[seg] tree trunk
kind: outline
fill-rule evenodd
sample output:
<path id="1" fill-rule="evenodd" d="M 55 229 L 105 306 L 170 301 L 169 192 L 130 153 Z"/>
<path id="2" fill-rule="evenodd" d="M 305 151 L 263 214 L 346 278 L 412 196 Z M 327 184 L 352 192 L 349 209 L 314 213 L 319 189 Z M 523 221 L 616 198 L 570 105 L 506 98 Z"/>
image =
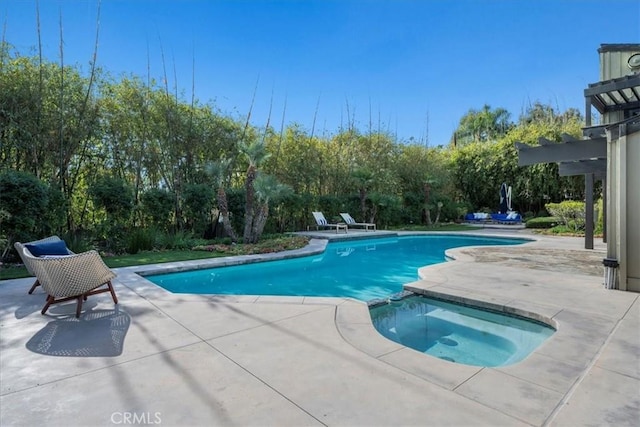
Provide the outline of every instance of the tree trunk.
<path id="1" fill-rule="evenodd" d="M 440 215 L 441 214 L 441 210 L 443 205 L 440 201 L 437 205 L 437 212 L 435 220 L 435 224 L 438 224 Z"/>
<path id="2" fill-rule="evenodd" d="M 360 188 L 359 193 L 360 200 L 361 218 L 366 218 L 366 202 L 367 190 L 363 187 L 364 188 Z"/>
<path id="3" fill-rule="evenodd" d="M 245 214 L 244 215 L 245 223 L 244 227 L 243 240 L 244 243 L 250 243 L 254 220 L 256 213 L 254 212 L 255 198 L 254 182 L 256 177 L 257 168 L 251 164 L 247 170 L 245 186 L 246 194 Z"/>
<path id="4" fill-rule="evenodd" d="M 223 187 L 219 187 L 217 194 L 217 202 L 223 222 L 223 227 L 226 235 L 230 237 L 234 243 L 237 242 L 237 237 L 233 229 L 229 218 L 228 205 L 225 191 Z"/>
<path id="5" fill-rule="evenodd" d="M 425 183 L 423 187 L 424 195 L 424 200 L 425 220 L 427 225 L 430 226 L 432 223 L 430 215 L 429 205 L 430 193 L 430 184 L 426 183 Z"/>
<path id="6" fill-rule="evenodd" d="M 251 243 L 257 243 L 261 236 L 265 227 L 269 212 L 269 207 L 267 202 L 257 209 L 256 217 L 253 222 L 252 234 L 251 239 Z"/>

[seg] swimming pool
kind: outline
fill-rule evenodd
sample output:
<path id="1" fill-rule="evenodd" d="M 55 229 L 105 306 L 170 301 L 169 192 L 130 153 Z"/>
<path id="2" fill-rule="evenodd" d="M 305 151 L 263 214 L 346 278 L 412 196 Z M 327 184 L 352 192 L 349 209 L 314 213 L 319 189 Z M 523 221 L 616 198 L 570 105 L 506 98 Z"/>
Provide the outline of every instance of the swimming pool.
<path id="1" fill-rule="evenodd" d="M 481 309 L 421 296 L 412 296 L 399 301 L 370 308 L 371 319 L 376 330 L 386 338 L 413 349 L 447 361 L 477 366 L 493 367 L 514 364 L 525 358 L 556 331 L 552 327 L 532 320 L 485 309 Z"/>
<path id="2" fill-rule="evenodd" d="M 364 301 L 383 298 L 401 291 L 404 284 L 417 280 L 419 267 L 445 262 L 445 250 L 465 246 L 516 245 L 528 241 L 523 239 L 493 238 L 464 235 L 439 234 L 435 235 L 407 236 L 389 238 L 376 238 L 328 243 L 324 253 L 314 256 L 233 266 L 213 268 L 146 276 L 148 280 L 174 293 L 242 295 L 304 296 L 321 297 L 349 297 Z"/>

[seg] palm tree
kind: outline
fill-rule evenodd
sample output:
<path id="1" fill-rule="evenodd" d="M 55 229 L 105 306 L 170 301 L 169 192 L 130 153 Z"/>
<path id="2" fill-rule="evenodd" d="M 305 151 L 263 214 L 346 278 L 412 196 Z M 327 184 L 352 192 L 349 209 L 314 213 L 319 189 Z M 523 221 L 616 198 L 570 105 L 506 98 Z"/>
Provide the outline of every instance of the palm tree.
<path id="1" fill-rule="evenodd" d="M 279 183 L 274 176 L 259 173 L 254 182 L 255 196 L 256 204 L 255 208 L 256 212 L 253 221 L 250 239 L 250 243 L 256 243 L 262 234 L 269 214 L 269 206 L 270 202 L 277 202 L 293 192 L 290 186 Z"/>
<path id="2" fill-rule="evenodd" d="M 220 217 L 222 218 L 223 227 L 226 235 L 230 237 L 233 242 L 237 242 L 237 237 L 230 222 L 227 198 L 225 188 L 229 176 L 229 172 L 232 161 L 230 158 L 224 158 L 216 162 L 208 164 L 205 171 L 213 178 L 217 189 L 217 194 L 216 198 Z"/>
<path id="3" fill-rule="evenodd" d="M 470 109 L 460 120 L 458 127 L 455 132 L 453 140 L 455 145 L 464 145 L 471 142 L 479 142 L 490 141 L 506 134 L 513 124 L 510 121 L 510 114 L 505 108 L 497 108 L 493 109 L 488 105 L 485 104 L 481 110 Z"/>
<path id="4" fill-rule="evenodd" d="M 254 141 L 248 144 L 241 143 L 239 147 L 242 154 L 245 155 L 249 163 L 246 173 L 245 188 L 246 192 L 245 213 L 245 221 L 243 237 L 243 242 L 248 244 L 251 240 L 253 224 L 256 217 L 255 206 L 255 193 L 254 184 L 257 174 L 259 165 L 271 156 L 267 151 L 264 141 Z"/>
<path id="5" fill-rule="evenodd" d="M 372 186 L 375 180 L 375 176 L 373 172 L 366 168 L 358 168 L 352 172 L 351 177 L 358 189 L 360 202 L 360 207 L 362 218 L 366 218 L 366 200 L 368 192 Z M 373 218 L 370 220 L 373 221 Z"/>
<path id="6" fill-rule="evenodd" d="M 430 210 L 430 200 L 432 187 L 437 181 L 429 177 L 423 181 L 423 189 L 424 205 L 425 221 L 428 226 L 432 225 L 431 215 Z"/>

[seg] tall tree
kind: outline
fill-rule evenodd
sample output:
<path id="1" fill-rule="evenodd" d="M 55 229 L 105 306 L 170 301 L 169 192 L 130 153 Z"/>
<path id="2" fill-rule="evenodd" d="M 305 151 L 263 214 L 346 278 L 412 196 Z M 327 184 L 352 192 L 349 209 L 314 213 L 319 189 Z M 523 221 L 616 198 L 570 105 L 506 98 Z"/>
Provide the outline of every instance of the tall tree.
<path id="1" fill-rule="evenodd" d="M 248 244 L 251 240 L 251 232 L 253 228 L 253 223 L 256 218 L 255 203 L 255 194 L 254 183 L 257 176 L 258 168 L 260 164 L 270 157 L 270 153 L 267 152 L 265 142 L 253 139 L 253 142 L 240 144 L 240 150 L 248 162 L 245 178 L 245 189 L 246 193 L 245 212 L 245 221 L 243 237 L 243 242 Z"/>
<path id="2" fill-rule="evenodd" d="M 255 209 L 255 217 L 252 224 L 251 234 L 248 243 L 257 243 L 262 234 L 269 215 L 270 203 L 276 203 L 291 194 L 292 190 L 289 186 L 279 183 L 274 176 L 258 173 L 254 184 L 256 200 Z"/>
<path id="3" fill-rule="evenodd" d="M 216 197 L 217 205 L 219 212 L 219 217 L 222 221 L 223 227 L 226 235 L 230 237 L 233 242 L 237 242 L 237 237 L 230 220 L 228 202 L 225 187 L 227 186 L 230 172 L 230 167 L 232 163 L 232 159 L 228 158 L 223 158 L 216 162 L 213 162 L 207 165 L 206 171 L 213 179 L 217 188 Z"/>
<path id="4" fill-rule="evenodd" d="M 472 142 L 482 142 L 495 140 L 500 137 L 506 134 L 513 124 L 510 121 L 510 114 L 506 109 L 502 108 L 492 109 L 489 105 L 485 104 L 481 110 L 470 109 L 460 120 L 458 127 L 455 132 L 452 140 L 454 146 L 465 145 Z"/>

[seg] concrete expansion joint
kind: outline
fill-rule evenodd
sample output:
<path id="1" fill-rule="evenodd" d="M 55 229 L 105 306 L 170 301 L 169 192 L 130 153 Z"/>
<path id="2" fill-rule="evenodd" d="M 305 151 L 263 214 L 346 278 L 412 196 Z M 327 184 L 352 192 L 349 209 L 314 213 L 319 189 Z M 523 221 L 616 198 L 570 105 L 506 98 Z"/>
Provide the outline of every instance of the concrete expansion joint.
<path id="1" fill-rule="evenodd" d="M 575 393 L 578 388 L 596 364 L 598 360 L 613 337 L 619 326 L 622 320 L 618 320 L 613 328 L 605 340 L 587 366 L 578 377 L 542 425 L 546 426 L 553 422 L 562 409 L 567 405 L 567 403 Z"/>

